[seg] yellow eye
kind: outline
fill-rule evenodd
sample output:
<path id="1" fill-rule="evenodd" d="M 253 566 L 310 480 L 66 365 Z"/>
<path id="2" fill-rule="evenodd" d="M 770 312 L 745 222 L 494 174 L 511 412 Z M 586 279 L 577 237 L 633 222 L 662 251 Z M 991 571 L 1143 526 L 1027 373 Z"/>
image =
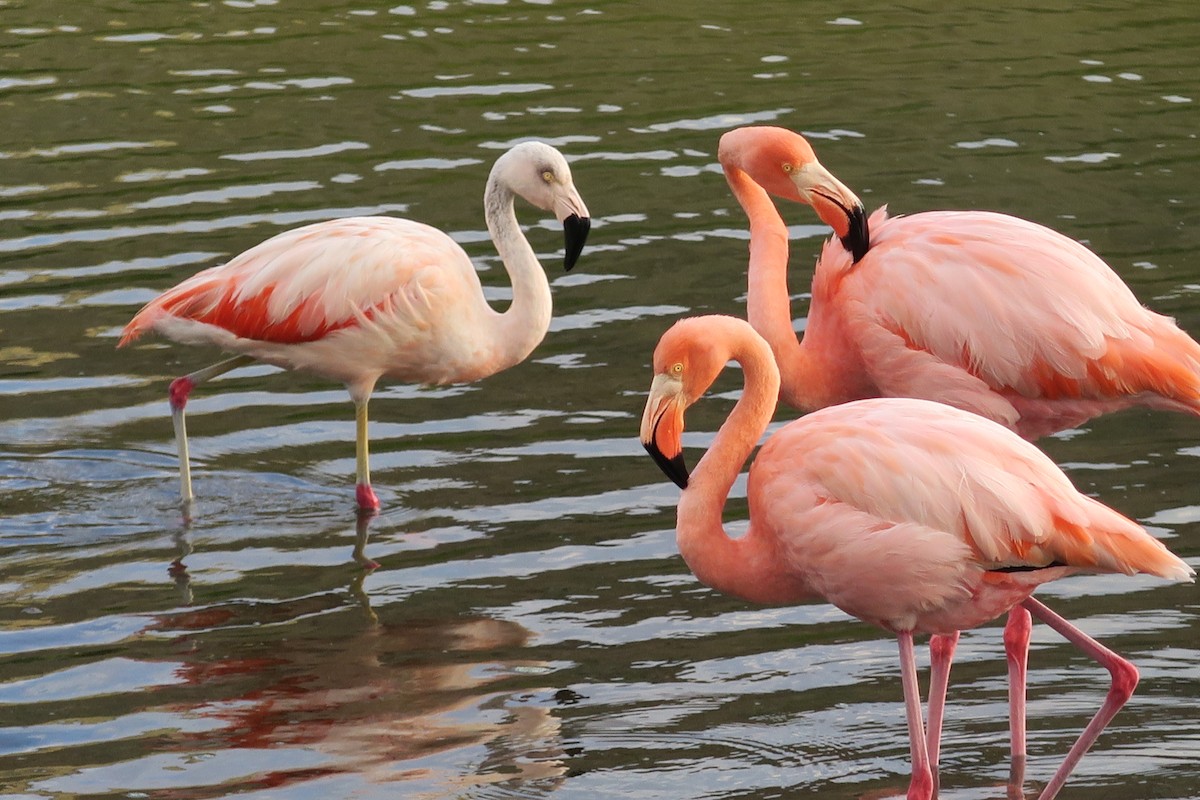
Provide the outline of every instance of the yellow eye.
<path id="1" fill-rule="evenodd" d="M 547 170 L 542 173 L 543 180 L 547 183 L 553 183 L 554 179 L 554 175 L 551 171 Z"/>
<path id="2" fill-rule="evenodd" d="M 785 173 L 790 173 L 793 169 L 793 164 L 786 162 L 782 164 L 782 168 Z"/>
<path id="3" fill-rule="evenodd" d="M 680 362 L 676 362 L 671 368 L 671 374 L 677 376 L 681 375 L 684 369 L 684 365 Z"/>

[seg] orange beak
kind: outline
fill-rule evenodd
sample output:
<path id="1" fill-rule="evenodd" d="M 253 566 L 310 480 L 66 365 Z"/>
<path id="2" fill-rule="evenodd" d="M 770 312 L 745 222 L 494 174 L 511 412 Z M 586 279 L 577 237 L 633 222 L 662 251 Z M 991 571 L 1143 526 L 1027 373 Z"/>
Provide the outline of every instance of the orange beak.
<path id="1" fill-rule="evenodd" d="M 689 473 L 682 454 L 682 434 L 684 427 L 684 410 L 687 405 L 681 380 L 659 373 L 654 378 L 641 423 L 640 438 L 643 445 L 667 477 L 682 489 L 687 489 Z"/>

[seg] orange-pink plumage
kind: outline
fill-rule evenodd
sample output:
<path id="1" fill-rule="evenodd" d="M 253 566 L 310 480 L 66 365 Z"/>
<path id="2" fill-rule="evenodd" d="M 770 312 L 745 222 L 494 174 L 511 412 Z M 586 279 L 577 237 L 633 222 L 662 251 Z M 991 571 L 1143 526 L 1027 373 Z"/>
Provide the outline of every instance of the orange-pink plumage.
<path id="1" fill-rule="evenodd" d="M 641 440 L 663 470 L 682 487 L 676 527 L 679 550 L 698 580 L 720 591 L 755 602 L 784 605 L 819 596 L 859 618 L 895 633 L 899 639 L 913 761 L 909 800 L 927 800 L 934 791 L 940 731 L 932 699 L 928 735 L 922 718 L 912 650 L 914 632 L 939 634 L 938 646 L 951 646 L 959 630 L 980 625 L 1021 606 L 1062 634 L 1111 671 L 1113 689 L 1041 795 L 1052 799 L 1088 747 L 1133 691 L 1137 670 L 1031 597 L 1038 585 L 1077 573 L 1145 573 L 1175 580 L 1191 580 L 1195 572 L 1137 524 L 1077 490 L 1046 455 L 1002 425 L 944 404 L 911 398 L 870 398 L 824 408 L 787 424 L 771 435 L 755 457 L 747 482 L 749 525 L 738 539 L 727 536 L 722 521 L 725 502 L 739 472 L 770 422 L 778 397 L 780 374 L 768 345 L 746 322 L 729 317 L 698 317 L 680 321 L 663 335 L 654 354 L 654 376 L 641 424 Z M 690 476 L 683 461 L 681 439 L 685 410 L 699 399 L 730 359 L 741 364 L 745 382 L 741 397 Z"/>
<path id="2" fill-rule="evenodd" d="M 938 400 L 985 416 L 1031 438 L 1080 424 L 1102 413 L 1139 405 L 1200 415 L 1200 346 L 1170 319 L 1146 309 L 1107 264 L 1081 244 L 1046 227 L 1004 214 L 975 211 L 935 211 L 892 217 L 882 208 L 867 218 L 858 197 L 820 165 L 804 138 L 783 128 L 736 128 L 722 136 L 719 154 L 728 182 L 750 219 L 748 319 L 769 342 L 782 370 L 781 400 L 806 411 L 864 396 L 906 396 Z M 810 203 L 839 236 L 826 242 L 813 274 L 811 304 L 803 338 L 797 341 L 791 318 L 787 285 L 788 233 L 770 195 Z"/>
<path id="3" fill-rule="evenodd" d="M 767 339 L 782 373 L 780 400 L 804 411 L 869 397 L 912 397 L 938 401 L 991 419 L 1031 439 L 1081 424 L 1098 415 L 1136 406 L 1200 415 L 1200 345 L 1170 319 L 1146 309 L 1106 263 L 1081 244 L 1046 227 L 1008 215 L 981 211 L 936 211 L 891 217 L 881 208 L 867 218 L 859 198 L 822 165 L 802 136 L 778 127 L 746 127 L 727 132 L 720 140 L 719 158 L 729 185 L 748 216 L 751 234 L 747 302 L 748 321 Z M 802 339 L 798 340 L 792 322 L 787 281 L 788 232 L 771 195 L 810 204 L 837 235 L 824 244 L 812 278 L 812 297 Z M 1005 639 L 1009 658 L 1014 756 L 1024 756 L 1024 679 L 1030 617 L 1020 606 L 1011 615 Z M 931 642 L 936 674 L 947 673 L 955 642 Z"/>

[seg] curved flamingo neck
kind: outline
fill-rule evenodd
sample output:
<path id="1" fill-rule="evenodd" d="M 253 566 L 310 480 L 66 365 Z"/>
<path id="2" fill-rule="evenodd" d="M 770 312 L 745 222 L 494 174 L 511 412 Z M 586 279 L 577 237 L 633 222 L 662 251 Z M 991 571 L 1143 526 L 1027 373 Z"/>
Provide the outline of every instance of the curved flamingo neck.
<path id="1" fill-rule="evenodd" d="M 820 279 L 821 263 L 817 262 L 817 274 L 812 282 L 812 300 L 809 307 L 809 335 L 799 338 L 792 326 L 792 301 L 787 289 L 787 227 L 766 190 L 741 169 L 725 167 L 725 178 L 750 222 L 750 265 L 746 277 L 746 317 L 769 345 L 779 366 L 781 382 L 780 398 L 790 407 L 810 411 L 850 399 L 833 385 L 834 377 L 842 372 L 841 359 L 832 359 L 815 345 L 813 333 L 823 325 Z"/>
<path id="2" fill-rule="evenodd" d="M 782 398 L 789 406 L 813 411 L 830 403 L 824 401 L 822 388 L 826 381 L 825 372 L 813 349 L 798 337 L 793 327 L 787 276 L 789 253 L 787 228 L 769 194 L 745 172 L 726 165 L 725 172 L 728 183 L 750 222 L 750 255 L 748 271 L 747 315 L 750 323 L 768 343 L 776 359 L 782 380 Z"/>
<path id="3" fill-rule="evenodd" d="M 771 540 L 757 532 L 752 521 L 748 533 L 737 539 L 730 538 L 722 523 L 723 510 L 730 491 L 740 471 L 767 427 L 776 406 L 779 387 L 779 375 L 769 348 L 743 323 L 715 331 L 730 348 L 729 356 L 741 364 L 746 379 L 742 395 L 716 435 L 711 446 L 695 467 L 678 505 L 677 541 L 680 552 L 691 570 L 701 582 L 719 591 L 756 602 L 769 603 L 785 601 L 779 593 L 780 575 Z"/>
<path id="4" fill-rule="evenodd" d="M 548 330 L 552 313 L 552 297 L 547 277 L 533 250 L 518 223 L 514 208 L 514 192 L 494 171 L 488 181 L 484 195 L 485 218 L 490 235 L 512 283 L 513 299 L 506 312 L 494 314 L 496 329 L 486 335 L 499 370 L 514 365 L 524 360 L 542 340 Z"/>
<path id="5" fill-rule="evenodd" d="M 749 289 L 747 303 L 749 321 L 777 354 L 798 348 L 797 338 L 792 326 L 787 279 L 787 268 L 789 253 L 787 228 L 775 205 L 765 190 L 744 172 L 734 167 L 725 167 L 725 174 L 732 191 L 749 219 L 750 233 Z"/>

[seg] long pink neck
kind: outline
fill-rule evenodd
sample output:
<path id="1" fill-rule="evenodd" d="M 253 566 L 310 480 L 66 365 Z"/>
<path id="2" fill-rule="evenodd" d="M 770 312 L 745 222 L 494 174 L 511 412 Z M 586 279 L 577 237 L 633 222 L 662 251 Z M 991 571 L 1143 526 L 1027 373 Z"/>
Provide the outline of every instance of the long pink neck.
<path id="1" fill-rule="evenodd" d="M 752 522 L 746 534 L 737 539 L 730 538 L 723 527 L 722 514 L 729 493 L 740 471 L 769 424 L 777 402 L 779 379 L 772 354 L 753 333 L 743 324 L 726 330 L 731 347 L 730 357 L 741 364 L 745 377 L 745 386 L 741 397 L 692 473 L 678 505 L 677 542 L 681 553 L 689 567 L 701 582 L 721 592 L 759 603 L 777 603 L 794 601 L 794 593 L 784 592 L 785 577 L 779 570 L 771 539 L 757 532 Z"/>
<path id="2" fill-rule="evenodd" d="M 765 190 L 740 169 L 728 165 L 724 170 L 730 187 L 749 219 L 751 239 L 748 279 L 747 314 L 750 323 L 768 342 L 778 364 L 782 380 L 784 402 L 793 407 L 814 410 L 828 404 L 820 395 L 826 379 L 821 361 L 810 347 L 798 338 L 793 327 L 787 279 L 788 257 L 788 231 L 775 205 Z"/>

